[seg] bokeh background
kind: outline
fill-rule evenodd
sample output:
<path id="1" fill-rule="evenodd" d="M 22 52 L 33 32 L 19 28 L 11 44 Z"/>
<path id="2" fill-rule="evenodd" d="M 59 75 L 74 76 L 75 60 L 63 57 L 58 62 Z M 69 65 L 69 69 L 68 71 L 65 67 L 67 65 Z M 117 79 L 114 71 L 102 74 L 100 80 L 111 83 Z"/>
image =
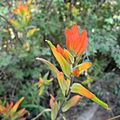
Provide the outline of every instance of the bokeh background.
<path id="1" fill-rule="evenodd" d="M 57 63 L 52 55 L 50 50 L 45 40 L 49 40 L 53 42 L 56 46 L 59 42 L 62 47 L 65 47 L 65 36 L 64 32 L 66 27 L 70 27 L 76 22 L 80 30 L 86 29 L 88 32 L 88 39 L 89 43 L 88 47 L 86 51 L 85 59 L 89 59 L 93 63 L 93 67 L 89 71 L 90 76 L 92 77 L 93 81 L 85 85 L 88 89 L 94 93 L 101 99 L 107 103 L 110 107 L 112 111 L 106 111 L 100 108 L 96 109 L 96 111 L 104 111 L 106 114 L 106 118 L 102 118 L 103 114 L 99 114 L 96 119 L 103 120 L 120 114 L 120 0 L 33 0 L 31 8 L 31 16 L 30 21 L 28 25 L 19 30 L 9 24 L 9 19 L 14 17 L 13 10 L 17 2 L 25 3 L 27 0 L 0 0 L 0 100 L 15 101 L 24 95 L 25 99 L 21 106 L 27 109 L 30 113 L 28 120 L 40 113 L 45 108 L 49 107 L 49 92 L 53 93 L 52 92 L 58 88 L 56 81 L 48 88 L 44 88 L 44 92 L 41 96 L 37 96 L 38 90 L 37 86 L 33 85 L 38 81 L 41 76 L 49 79 L 53 76 L 47 66 L 35 60 L 37 56 L 45 58 L 55 64 L 59 67 Z M 82 99 L 82 101 L 75 107 L 70 110 L 66 115 L 69 120 L 70 120 L 69 114 L 73 113 L 71 120 L 77 120 L 82 113 L 90 109 L 94 109 L 94 106 L 92 102 L 86 99 Z M 35 27 L 39 30 L 36 32 L 29 38 L 23 37 L 26 33 L 26 29 L 33 28 L 31 27 Z M 50 113 L 44 113 L 40 120 L 50 120 Z M 83 81 L 83 76 L 81 75 L 78 81 Z M 60 91 L 55 91 L 58 93 Z"/>

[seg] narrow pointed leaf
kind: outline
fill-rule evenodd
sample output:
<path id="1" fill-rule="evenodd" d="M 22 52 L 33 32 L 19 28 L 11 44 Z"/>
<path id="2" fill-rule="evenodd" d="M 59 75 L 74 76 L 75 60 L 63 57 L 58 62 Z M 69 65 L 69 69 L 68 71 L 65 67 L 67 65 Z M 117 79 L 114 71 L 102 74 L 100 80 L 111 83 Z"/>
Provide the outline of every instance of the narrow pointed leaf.
<path id="1" fill-rule="evenodd" d="M 41 61 L 48 65 L 48 66 L 52 71 L 56 76 L 59 71 L 52 63 L 42 58 L 36 58 L 36 59 Z"/>
<path id="2" fill-rule="evenodd" d="M 41 86 L 37 95 L 40 96 L 44 93 L 44 87 L 42 85 L 42 88 Z"/>
<path id="3" fill-rule="evenodd" d="M 65 59 L 56 49 L 54 45 L 49 41 L 47 41 L 53 53 L 53 54 L 60 65 L 62 70 L 65 74 L 68 78 L 69 77 L 71 72 L 71 66 Z"/>
<path id="4" fill-rule="evenodd" d="M 29 5 L 32 4 L 33 0 L 28 0 L 27 4 Z"/>
<path id="5" fill-rule="evenodd" d="M 105 103 L 95 96 L 95 97 L 90 100 L 92 100 L 104 108 L 110 110 L 109 106 Z"/>
<path id="6" fill-rule="evenodd" d="M 98 98 L 92 93 L 80 84 L 79 83 L 75 83 L 72 85 L 71 92 L 76 93 L 77 93 L 90 99 L 100 105 L 106 109 L 109 109 L 108 105 L 102 101 Z"/>
<path id="7" fill-rule="evenodd" d="M 33 28 L 31 29 L 27 32 L 27 37 L 29 37 L 33 36 L 34 33 L 40 30 L 36 28 Z"/>
<path id="8" fill-rule="evenodd" d="M 18 111 L 18 115 L 21 117 L 27 113 L 28 113 L 27 109 L 26 111 L 25 108 L 24 108 Z"/>
<path id="9" fill-rule="evenodd" d="M 57 75 L 58 82 L 62 91 L 62 92 L 65 97 L 65 93 L 67 89 L 66 80 L 64 78 L 64 74 L 61 72 L 60 71 Z"/>
<path id="10" fill-rule="evenodd" d="M 57 52 L 59 52 L 70 64 L 74 62 L 73 57 L 70 52 L 66 49 L 62 49 L 60 45 L 58 44 L 56 48 Z"/>
<path id="11" fill-rule="evenodd" d="M 21 99 L 17 101 L 11 110 L 11 111 L 16 112 L 16 111 L 18 108 L 20 104 L 24 99 L 24 97 L 21 98 Z"/>
<path id="12" fill-rule="evenodd" d="M 87 85 L 91 83 L 92 81 L 93 83 L 93 79 L 88 75 L 87 74 L 87 79 L 82 82 L 83 85 L 86 85 L 87 83 Z"/>
<path id="13" fill-rule="evenodd" d="M 0 105 L 0 113 L 2 113 L 6 108 L 2 105 Z"/>
<path id="14" fill-rule="evenodd" d="M 80 84 L 78 83 L 74 83 L 72 86 L 71 90 L 73 93 L 77 93 L 90 99 L 94 98 L 95 95 L 88 90 Z"/>
<path id="15" fill-rule="evenodd" d="M 45 81 L 45 85 L 50 85 L 50 84 L 53 80 L 53 78 L 52 78 L 49 80 Z"/>
<path id="16" fill-rule="evenodd" d="M 92 66 L 92 63 L 90 62 L 85 62 L 81 64 L 76 67 L 75 68 L 72 72 L 72 75 L 76 76 L 80 76 L 78 75 L 83 72 Z"/>
<path id="17" fill-rule="evenodd" d="M 9 22 L 15 27 L 19 29 L 21 25 L 16 21 L 12 19 L 9 19 Z"/>
<path id="18" fill-rule="evenodd" d="M 66 89 L 67 87 L 66 92 L 66 96 L 68 94 L 70 85 L 70 80 L 68 79 L 64 82 L 66 82 Z"/>
<path id="19" fill-rule="evenodd" d="M 51 94 L 50 95 L 51 99 L 50 97 L 50 107 L 52 108 L 54 106 L 55 100 L 54 96 Z"/>
<path id="20" fill-rule="evenodd" d="M 59 107 L 56 101 L 55 102 L 51 110 L 51 120 L 55 120 L 56 117 L 58 112 Z"/>
<path id="21" fill-rule="evenodd" d="M 68 50 L 64 49 L 64 53 L 65 57 L 69 63 L 74 63 L 74 59 L 70 52 Z"/>
<path id="22" fill-rule="evenodd" d="M 65 104 L 62 109 L 63 112 L 65 112 L 72 107 L 77 104 L 77 103 L 81 97 L 79 95 L 75 95 L 77 96 L 74 96 L 68 100 Z"/>

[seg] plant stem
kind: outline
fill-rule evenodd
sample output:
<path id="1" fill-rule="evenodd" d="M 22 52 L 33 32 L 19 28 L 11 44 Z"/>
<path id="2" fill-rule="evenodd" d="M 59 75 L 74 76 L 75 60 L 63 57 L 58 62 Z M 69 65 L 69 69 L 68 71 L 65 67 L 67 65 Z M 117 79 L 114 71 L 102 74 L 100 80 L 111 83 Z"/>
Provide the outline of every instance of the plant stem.
<path id="1" fill-rule="evenodd" d="M 35 120 L 39 118 L 44 112 L 48 112 L 52 110 L 50 109 L 46 109 L 44 110 L 40 113 L 34 118 L 30 119 L 32 120 Z"/>
<path id="2" fill-rule="evenodd" d="M 58 117 L 61 112 L 61 110 L 65 102 L 70 98 L 71 94 L 71 87 L 73 83 L 74 79 L 74 77 L 73 76 L 69 77 L 72 78 L 70 80 L 70 84 L 67 96 L 66 97 L 62 102 L 57 113 L 55 120 L 57 120 Z"/>
<path id="3" fill-rule="evenodd" d="M 120 115 L 107 119 L 110 120 L 117 120 L 115 119 L 120 118 Z"/>

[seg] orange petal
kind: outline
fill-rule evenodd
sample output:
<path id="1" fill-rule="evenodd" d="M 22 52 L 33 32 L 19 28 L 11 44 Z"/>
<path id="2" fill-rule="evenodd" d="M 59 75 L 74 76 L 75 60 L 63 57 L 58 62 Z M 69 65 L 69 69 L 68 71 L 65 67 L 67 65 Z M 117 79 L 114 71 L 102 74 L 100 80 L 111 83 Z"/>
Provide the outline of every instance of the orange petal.
<path id="1" fill-rule="evenodd" d="M 72 48 L 74 51 L 74 46 L 79 38 L 79 30 L 77 24 L 74 24 L 71 29 L 72 33 L 71 37 L 72 35 L 72 42 L 71 45 L 72 43 Z M 78 46 L 78 43 L 77 44 Z M 75 47 L 76 47 L 76 46 L 75 45 Z"/>
<path id="2" fill-rule="evenodd" d="M 13 13 L 18 14 L 19 10 L 17 8 L 13 10 Z"/>
<path id="3" fill-rule="evenodd" d="M 66 40 L 66 47 L 71 50 L 72 38 L 72 34 L 70 29 L 66 28 L 65 30 Z"/>
<path id="4" fill-rule="evenodd" d="M 78 48 L 77 46 L 75 50 L 76 54 L 82 54 L 80 53 L 84 52 L 85 48 L 86 50 L 87 44 L 87 31 L 85 29 L 82 33 L 78 42 Z"/>
<path id="5" fill-rule="evenodd" d="M 87 35 L 87 31 L 86 30 L 82 32 L 85 32 L 83 33 L 84 35 L 83 39 L 84 39 L 83 45 L 82 46 L 80 50 L 80 53 L 82 53 L 86 50 L 88 43 Z"/>
<path id="6" fill-rule="evenodd" d="M 21 98 L 21 99 L 17 101 L 11 110 L 14 112 L 16 112 L 16 111 L 18 108 L 20 104 L 24 99 L 24 97 Z"/>
<path id="7" fill-rule="evenodd" d="M 29 111 L 24 110 L 26 109 L 24 108 L 18 111 L 18 115 L 21 117 L 27 113 Z"/>
<path id="8" fill-rule="evenodd" d="M 70 63 L 72 63 L 73 59 L 72 55 L 70 54 L 68 50 L 64 49 L 63 50 L 59 44 L 58 44 L 56 48 L 57 51 Z"/>
<path id="9" fill-rule="evenodd" d="M 10 110 L 13 106 L 13 102 L 11 102 L 9 106 L 9 108 Z"/>
<path id="10" fill-rule="evenodd" d="M 73 57 L 68 50 L 64 49 L 64 56 L 69 63 L 73 63 L 74 59 L 73 61 Z"/>
<path id="11" fill-rule="evenodd" d="M 58 43 L 56 49 L 63 57 L 64 55 L 64 51 L 60 46 Z"/>
<path id="12" fill-rule="evenodd" d="M 50 98 L 51 96 L 50 101 L 50 107 L 52 108 L 54 106 L 55 100 L 54 96 L 50 94 Z"/>
<path id="13" fill-rule="evenodd" d="M 9 104 L 10 103 L 6 102 L 6 108 L 9 108 Z"/>

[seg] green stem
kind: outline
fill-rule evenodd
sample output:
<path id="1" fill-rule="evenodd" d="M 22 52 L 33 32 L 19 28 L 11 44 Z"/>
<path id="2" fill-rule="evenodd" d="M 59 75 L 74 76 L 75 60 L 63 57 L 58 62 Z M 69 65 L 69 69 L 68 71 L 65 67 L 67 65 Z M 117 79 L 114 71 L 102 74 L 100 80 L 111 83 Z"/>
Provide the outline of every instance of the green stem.
<path id="1" fill-rule="evenodd" d="M 74 77 L 73 76 L 69 77 L 71 78 L 70 81 L 71 81 L 70 84 L 67 96 L 66 97 L 62 102 L 57 113 L 55 120 L 57 120 L 58 117 L 61 112 L 61 110 L 65 102 L 70 98 L 71 94 L 71 87 L 73 83 L 74 79 Z"/>

